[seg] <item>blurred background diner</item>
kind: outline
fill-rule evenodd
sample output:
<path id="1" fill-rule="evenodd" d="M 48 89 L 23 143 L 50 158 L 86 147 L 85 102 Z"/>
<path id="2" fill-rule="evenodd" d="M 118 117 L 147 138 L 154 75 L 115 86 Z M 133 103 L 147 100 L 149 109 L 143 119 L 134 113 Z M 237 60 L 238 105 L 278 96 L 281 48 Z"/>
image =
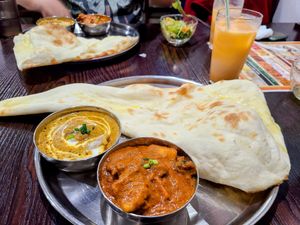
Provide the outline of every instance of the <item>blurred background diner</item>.
<path id="1" fill-rule="evenodd" d="M 17 0 L 17 4 L 21 7 L 20 12 L 22 17 L 29 19 L 36 19 L 41 16 L 45 17 L 50 16 L 76 16 L 80 13 L 99 13 L 109 15 L 117 22 L 129 23 L 134 24 L 145 21 L 145 15 L 148 15 L 150 19 L 157 18 L 163 14 L 171 12 L 170 6 L 173 1 L 171 0 L 151 0 L 147 1 L 141 0 L 126 0 L 120 1 L 110 0 L 106 1 L 90 0 L 69 0 L 65 1 L 55 0 Z M 245 0 L 244 7 L 250 9 L 260 12 L 264 15 L 263 20 L 263 24 L 268 24 L 272 22 L 300 22 L 300 4 L 299 0 Z M 185 0 L 181 2 L 186 12 L 196 16 L 204 21 L 209 22 L 211 18 L 213 5 L 214 0 Z"/>
<path id="2" fill-rule="evenodd" d="M 123 23 L 136 24 L 145 22 L 146 13 L 145 9 L 151 7 L 156 11 L 155 8 L 163 8 L 167 9 L 171 7 L 172 0 L 161 0 L 163 1 L 155 0 L 146 1 L 142 0 L 125 0 L 121 1 L 113 0 L 104 1 L 92 0 L 84 1 L 86 0 L 70 0 L 66 1 L 54 0 L 17 0 L 17 4 L 23 8 L 21 11 L 24 16 L 28 15 L 27 11 L 39 13 L 44 17 L 55 16 L 72 16 L 76 17 L 80 13 L 86 13 L 90 14 L 95 13 L 108 15 L 113 18 L 114 21 Z M 38 14 L 31 13 L 35 18 Z"/>

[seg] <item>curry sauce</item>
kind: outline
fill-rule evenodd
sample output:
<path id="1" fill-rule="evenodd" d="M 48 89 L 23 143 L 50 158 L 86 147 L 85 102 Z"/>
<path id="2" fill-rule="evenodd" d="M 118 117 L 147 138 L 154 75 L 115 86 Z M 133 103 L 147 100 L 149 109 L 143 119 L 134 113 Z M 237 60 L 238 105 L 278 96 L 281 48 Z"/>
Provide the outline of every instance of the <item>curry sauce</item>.
<path id="1" fill-rule="evenodd" d="M 60 160 L 77 160 L 89 158 L 100 154 L 113 145 L 117 140 L 119 136 L 120 128 L 116 121 L 106 113 L 95 111 L 80 111 L 69 113 L 54 119 L 44 124 L 37 134 L 36 141 L 37 146 L 42 153 L 49 157 Z"/>
<path id="2" fill-rule="evenodd" d="M 154 216 L 166 214 L 176 210 L 183 206 L 193 195 L 197 186 L 196 174 L 197 174 L 194 163 L 186 156 L 182 156 L 178 155 L 177 150 L 173 148 L 156 145 L 143 146 L 126 147 L 113 152 L 109 154 L 99 169 L 99 180 L 103 191 L 108 198 L 124 211 L 147 216 Z"/>
<path id="3" fill-rule="evenodd" d="M 71 26 L 75 24 L 74 20 L 72 18 L 64 17 L 46 17 L 48 18 L 43 18 L 39 19 L 36 23 L 38 24 L 36 25 L 41 25 L 50 24 L 59 25 L 65 27 Z"/>
<path id="4" fill-rule="evenodd" d="M 77 18 L 78 23 L 87 24 L 92 25 L 90 24 L 97 25 L 105 23 L 111 22 L 111 18 L 105 15 L 97 14 L 86 14 L 80 13 Z"/>

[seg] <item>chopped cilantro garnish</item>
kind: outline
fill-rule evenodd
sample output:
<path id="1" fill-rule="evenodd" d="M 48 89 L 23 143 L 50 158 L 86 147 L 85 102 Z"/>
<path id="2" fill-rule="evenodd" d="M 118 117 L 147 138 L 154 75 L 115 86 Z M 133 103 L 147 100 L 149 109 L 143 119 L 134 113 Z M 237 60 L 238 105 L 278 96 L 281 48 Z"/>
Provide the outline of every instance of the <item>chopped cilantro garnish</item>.
<path id="1" fill-rule="evenodd" d="M 147 163 L 142 166 L 146 169 L 149 169 L 151 167 L 149 163 Z"/>
<path id="2" fill-rule="evenodd" d="M 72 133 L 70 134 L 65 138 L 68 140 L 75 138 L 75 135 Z"/>
<path id="3" fill-rule="evenodd" d="M 147 163 L 143 164 L 143 166 L 146 170 L 147 169 L 151 168 L 152 165 L 157 165 L 158 163 L 158 161 L 154 159 L 145 158 L 142 160 L 147 161 L 149 161 Z"/>
<path id="4" fill-rule="evenodd" d="M 150 165 L 157 165 L 158 163 L 158 161 L 153 159 L 150 159 L 149 162 Z"/>
<path id="5" fill-rule="evenodd" d="M 82 135 L 86 134 L 90 134 L 91 130 L 88 129 L 86 124 L 81 124 L 83 125 L 79 128 L 75 128 L 74 131 L 80 132 Z"/>

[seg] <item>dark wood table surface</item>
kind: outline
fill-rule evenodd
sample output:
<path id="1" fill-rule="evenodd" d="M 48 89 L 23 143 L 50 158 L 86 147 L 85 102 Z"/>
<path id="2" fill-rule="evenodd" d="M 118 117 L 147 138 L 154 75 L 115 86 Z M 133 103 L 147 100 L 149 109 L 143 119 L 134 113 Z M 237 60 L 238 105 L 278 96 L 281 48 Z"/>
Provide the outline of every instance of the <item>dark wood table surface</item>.
<path id="1" fill-rule="evenodd" d="M 195 35 L 188 44 L 183 47 L 177 48 L 169 46 L 163 39 L 158 24 L 150 24 L 140 29 L 141 35 L 140 45 L 127 54 L 117 59 L 104 62 L 76 65 L 67 65 L 59 67 L 54 70 L 45 69 L 29 74 L 20 74 L 17 69 L 14 55 L 12 39 L 0 39 L 0 100 L 36 93 L 69 83 L 82 82 L 97 84 L 108 80 L 122 77 L 142 75 L 169 75 L 193 80 L 208 85 L 208 77 L 210 58 L 211 53 L 207 46 L 209 27 L 203 24 L 199 24 Z M 51 207 L 41 190 L 38 183 L 33 161 L 33 152 L 34 146 L 32 140 L 33 132 L 36 126 L 42 118 L 41 116 L 18 116 L 20 117 L 0 118 L 0 224 L 25 224 L 29 225 L 36 224 L 40 225 L 53 224 L 69 224 L 66 220 Z M 280 191 L 273 205 L 264 217 L 257 224 L 295 225 L 300 223 L 300 101 L 297 101 L 291 92 L 282 92 L 280 93 L 266 93 L 265 95 L 272 114 L 275 120 L 281 127 L 290 156 L 292 167 L 288 181 L 280 185 Z M 289 34 L 289 40 L 300 40 L 300 29 L 291 24 L 272 24 L 273 29 Z M 138 55 L 145 52 L 146 59 Z"/>

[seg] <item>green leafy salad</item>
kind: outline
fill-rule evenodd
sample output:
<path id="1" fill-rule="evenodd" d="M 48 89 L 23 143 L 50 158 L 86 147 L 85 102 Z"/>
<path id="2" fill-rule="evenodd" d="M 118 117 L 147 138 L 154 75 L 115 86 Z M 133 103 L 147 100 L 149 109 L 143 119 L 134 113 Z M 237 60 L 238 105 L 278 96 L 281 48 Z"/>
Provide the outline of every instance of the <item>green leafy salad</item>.
<path id="1" fill-rule="evenodd" d="M 181 2 L 179 0 L 175 0 L 177 1 L 173 2 L 172 7 L 178 10 L 182 15 L 182 17 L 177 19 L 177 18 L 166 17 L 161 20 L 161 24 L 164 34 L 173 39 L 185 39 L 191 37 L 195 28 L 195 25 L 189 21 L 189 17 L 186 15 L 181 6 Z"/>
<path id="2" fill-rule="evenodd" d="M 177 39 L 185 39 L 190 37 L 194 28 L 192 25 L 186 24 L 186 22 L 182 20 L 176 20 L 172 18 L 168 17 L 165 17 L 161 22 L 162 28 L 163 26 L 164 31 L 170 38 Z"/>

